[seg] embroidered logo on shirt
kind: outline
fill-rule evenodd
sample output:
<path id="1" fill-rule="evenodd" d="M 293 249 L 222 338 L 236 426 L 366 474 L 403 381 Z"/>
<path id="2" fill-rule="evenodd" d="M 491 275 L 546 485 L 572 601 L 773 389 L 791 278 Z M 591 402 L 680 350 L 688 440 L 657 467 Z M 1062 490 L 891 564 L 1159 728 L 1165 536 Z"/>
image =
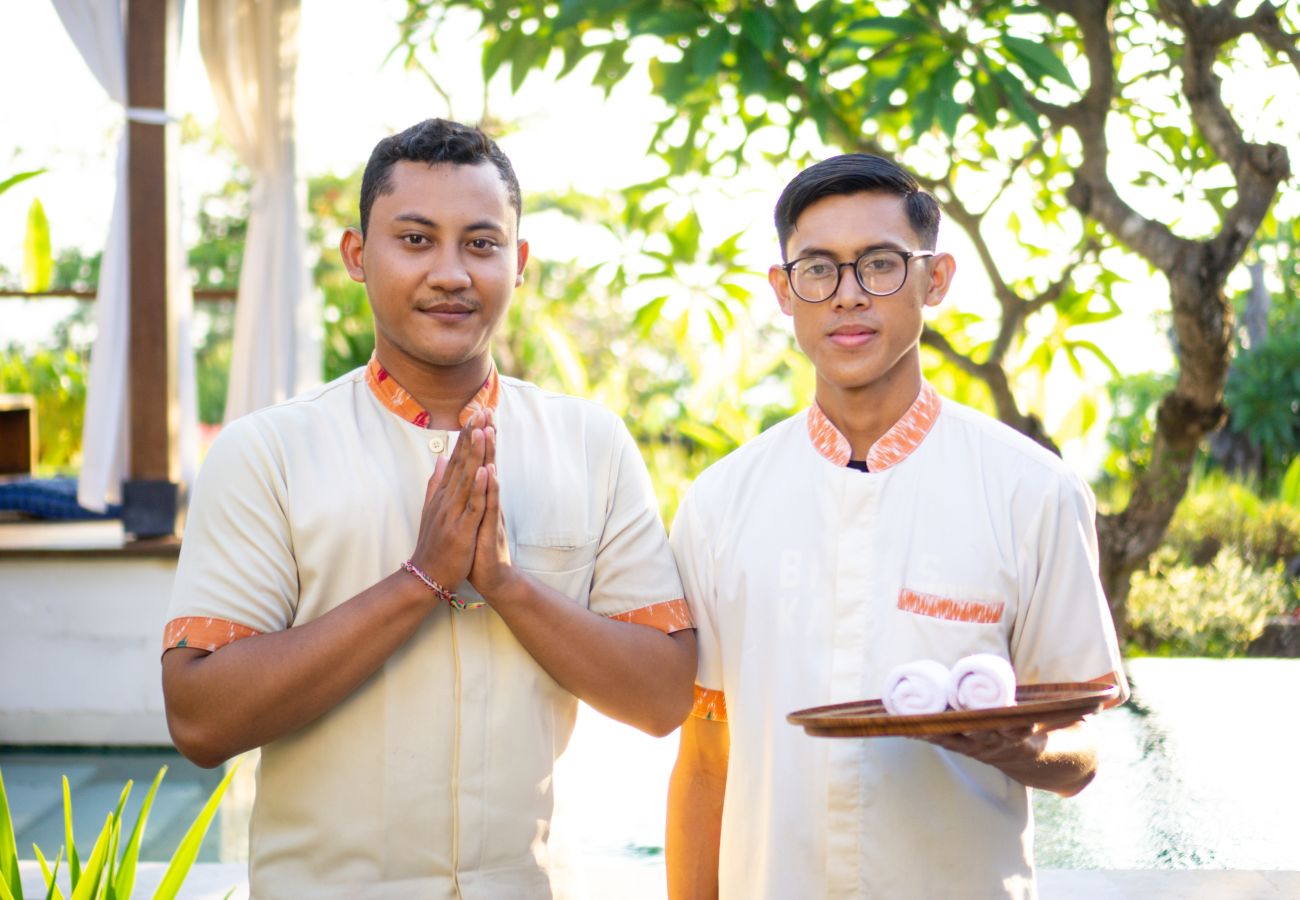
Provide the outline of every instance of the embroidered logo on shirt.
<path id="1" fill-rule="evenodd" d="M 1005 605 L 1002 601 L 959 600 L 932 594 L 922 593 L 905 588 L 899 591 L 897 609 L 944 620 L 986 624 L 995 624 L 1001 620 Z"/>

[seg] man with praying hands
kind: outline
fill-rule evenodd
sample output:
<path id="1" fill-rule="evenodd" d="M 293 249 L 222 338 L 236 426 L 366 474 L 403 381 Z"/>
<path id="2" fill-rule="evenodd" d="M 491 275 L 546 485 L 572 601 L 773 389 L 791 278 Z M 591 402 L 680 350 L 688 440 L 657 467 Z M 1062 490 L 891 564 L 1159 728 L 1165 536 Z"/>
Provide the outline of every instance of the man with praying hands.
<path id="1" fill-rule="evenodd" d="M 176 747 L 199 765 L 214 766 L 250 748 L 262 748 L 250 841 L 250 888 L 256 898 L 549 897 L 546 863 L 553 763 L 570 738 L 579 699 L 612 717 L 659 736 L 677 727 L 690 708 L 695 662 L 694 633 L 643 461 L 622 421 L 591 402 L 548 392 L 497 372 L 489 347 L 529 256 L 519 232 L 520 190 L 509 160 L 479 129 L 430 119 L 377 144 L 363 177 L 359 228 L 346 231 L 340 248 L 351 278 L 365 284 L 375 320 L 375 352 L 369 364 L 309 393 L 227 424 L 213 446 L 194 490 L 166 631 L 162 666 L 168 721 Z"/>

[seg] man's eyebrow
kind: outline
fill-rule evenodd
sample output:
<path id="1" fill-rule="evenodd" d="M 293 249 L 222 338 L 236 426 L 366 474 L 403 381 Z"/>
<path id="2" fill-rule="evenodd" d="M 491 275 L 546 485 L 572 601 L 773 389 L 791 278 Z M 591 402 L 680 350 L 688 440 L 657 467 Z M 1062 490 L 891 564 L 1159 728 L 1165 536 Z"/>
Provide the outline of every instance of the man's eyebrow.
<path id="1" fill-rule="evenodd" d="M 438 227 L 437 223 L 427 217 L 417 213 L 411 212 L 409 213 L 403 213 L 395 216 L 395 221 L 404 222 L 410 222 L 432 228 Z"/>

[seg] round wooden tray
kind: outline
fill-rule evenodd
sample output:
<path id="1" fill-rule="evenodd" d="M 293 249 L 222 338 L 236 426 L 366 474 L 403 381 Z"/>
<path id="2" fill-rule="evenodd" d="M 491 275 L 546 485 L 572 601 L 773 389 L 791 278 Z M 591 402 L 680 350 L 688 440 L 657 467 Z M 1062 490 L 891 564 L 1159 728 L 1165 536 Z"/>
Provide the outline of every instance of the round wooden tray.
<path id="1" fill-rule="evenodd" d="M 1063 725 L 1099 710 L 1120 693 L 1117 686 L 1100 682 L 1068 682 L 1018 686 L 1016 691 L 1017 705 L 978 710 L 949 710 L 941 713 L 920 715 L 891 715 L 885 709 L 881 700 L 873 699 L 805 709 L 790 713 L 786 719 L 792 724 L 802 726 L 809 735 L 823 737 L 925 736 L 1044 725 Z"/>

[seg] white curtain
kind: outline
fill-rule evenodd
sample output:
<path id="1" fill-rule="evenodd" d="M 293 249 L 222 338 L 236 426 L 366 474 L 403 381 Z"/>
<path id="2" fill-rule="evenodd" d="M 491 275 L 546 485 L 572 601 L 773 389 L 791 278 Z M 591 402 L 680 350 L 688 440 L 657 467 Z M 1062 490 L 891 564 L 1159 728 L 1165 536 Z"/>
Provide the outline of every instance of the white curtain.
<path id="1" fill-rule="evenodd" d="M 321 302 L 308 271 L 301 212 L 306 203 L 296 174 L 294 101 L 300 0 L 201 0 L 199 29 L 200 45 L 218 109 L 221 126 L 254 179 L 239 287 L 225 421 L 297 394 L 320 382 Z"/>
<path id="2" fill-rule="evenodd" d="M 107 505 L 121 502 L 121 484 L 129 475 L 129 258 L 128 223 L 127 130 L 124 125 L 118 144 L 116 193 L 101 262 L 95 311 L 97 330 L 92 352 L 83 431 L 83 460 L 78 489 L 78 503 L 89 509 L 103 513 Z M 160 124 L 172 121 L 164 110 L 128 108 L 123 0 L 52 0 L 65 29 L 87 65 L 111 99 L 123 107 L 125 119 Z M 187 270 L 182 256 L 176 257 L 171 268 L 176 277 L 171 296 L 178 329 L 179 449 L 182 484 L 191 484 L 197 465 L 197 406 L 191 331 L 192 298 Z M 175 238 L 170 242 L 176 254 L 181 254 L 180 221 L 169 222 Z"/>

